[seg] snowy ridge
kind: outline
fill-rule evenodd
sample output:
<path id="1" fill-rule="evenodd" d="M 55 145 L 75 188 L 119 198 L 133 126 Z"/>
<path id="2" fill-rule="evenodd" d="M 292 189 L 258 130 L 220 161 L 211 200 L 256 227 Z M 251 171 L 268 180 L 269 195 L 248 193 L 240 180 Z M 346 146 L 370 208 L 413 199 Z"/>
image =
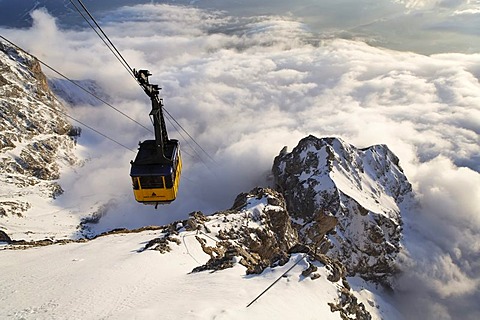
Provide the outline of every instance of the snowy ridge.
<path id="1" fill-rule="evenodd" d="M 231 209 L 215 213 L 211 216 L 205 216 L 200 212 L 192 212 L 188 220 L 173 223 L 165 228 L 160 236 L 150 241 L 139 251 L 154 250 L 169 254 L 175 251 L 175 247 L 183 245 L 194 261 L 202 264 L 192 269 L 193 274 L 200 273 L 210 270 L 217 272 L 228 269 L 241 270 L 252 280 L 261 281 L 268 279 L 273 282 L 272 274 L 281 277 L 281 272 L 285 272 L 286 282 L 302 283 L 306 290 L 313 290 L 321 295 L 320 300 L 310 307 L 309 314 L 318 314 L 328 319 L 351 317 L 362 319 L 378 318 L 382 314 L 393 313 L 388 303 L 380 305 L 373 303 L 376 295 L 367 289 L 368 284 L 359 285 L 356 291 L 352 289 L 347 279 L 344 266 L 338 261 L 321 254 L 310 252 L 308 248 L 300 242 L 297 231 L 292 227 L 282 194 L 267 188 L 255 188 L 249 192 L 240 194 Z M 309 299 L 301 288 L 294 288 L 298 295 Z M 286 319 L 290 312 L 280 313 L 275 318 Z M 295 300 L 288 289 L 282 296 Z M 244 319 L 244 312 L 242 316 L 235 317 L 231 314 L 226 318 Z M 267 315 L 257 315 L 253 317 L 260 319 Z M 288 268 L 293 268 L 291 272 L 287 272 Z M 209 260 L 204 260 L 207 254 Z M 357 282 L 362 281 L 351 279 Z"/>
<path id="2" fill-rule="evenodd" d="M 17 238 L 17 232 L 31 231 L 33 238 L 42 238 L 49 232 L 41 227 L 36 230 L 29 230 L 29 226 L 34 226 L 33 220 L 44 221 L 44 210 L 48 207 L 54 212 L 55 208 L 48 203 L 64 191 L 56 181 L 59 177 L 61 168 L 74 165 L 77 161 L 73 153 L 74 141 L 72 134 L 72 127 L 65 119 L 63 107 L 50 90 L 45 76 L 42 72 L 38 62 L 25 54 L 6 44 L 0 43 L 0 129 L 0 229 L 6 229 L 12 238 Z M 51 222 L 47 222 L 45 228 L 52 227 Z"/>
<path id="3" fill-rule="evenodd" d="M 338 138 L 327 138 L 319 139 L 313 136 L 308 136 L 300 141 L 291 153 L 282 152 L 275 160 L 273 170 L 277 187 L 284 194 L 289 210 L 301 227 L 301 233 L 325 252 L 345 263 L 350 275 L 358 274 L 367 279 L 388 283 L 390 278 L 396 271 L 395 260 L 400 248 L 402 225 L 400 206 L 404 201 L 408 203 L 412 199 L 411 186 L 399 165 L 399 159 L 383 144 L 359 150 Z M 319 232 L 318 223 L 310 223 L 321 219 L 331 219 L 331 227 Z"/>
<path id="4" fill-rule="evenodd" d="M 178 221 L 162 227 L 148 227 L 137 230 L 116 230 L 91 240 L 67 241 L 65 245 L 49 245 L 41 249 L 42 257 L 37 259 L 37 250 L 2 250 L 0 283 L 7 279 L 20 279 L 34 284 L 37 278 L 48 278 L 50 281 L 26 287 L 18 281 L 7 282 L 7 303 L 0 310 L 0 318 L 14 318 L 31 317 L 36 319 L 69 318 L 97 319 L 139 318 L 154 319 L 160 315 L 165 319 L 294 319 L 306 314 L 328 320 L 349 318 L 364 319 L 398 318 L 398 314 L 392 306 L 381 298 L 377 289 L 358 278 L 346 278 L 344 266 L 338 261 L 321 254 L 306 252 L 290 222 L 283 197 L 272 189 L 257 188 L 238 196 L 231 209 L 206 216 L 199 212 L 192 212 L 188 220 Z M 18 243 L 17 248 L 27 248 L 29 243 Z M 261 296 L 259 295 L 275 281 L 279 281 Z M 41 296 L 33 295 L 33 290 L 42 292 Z M 14 290 L 21 285 L 22 291 Z M 35 264 L 29 263 L 34 258 Z M 13 260 L 15 264 L 6 263 Z"/>
<path id="5" fill-rule="evenodd" d="M 349 237 L 389 235 L 388 242 L 396 251 L 395 234 L 390 236 L 391 229 L 388 221 L 398 216 L 398 208 L 391 205 L 398 189 L 390 183 L 402 177 L 401 170 L 392 172 L 389 160 L 382 164 L 384 156 L 396 159 L 381 148 L 371 155 L 334 139 L 329 146 L 300 148 L 300 163 L 313 165 L 307 169 L 298 166 L 302 187 L 313 189 L 303 192 L 302 204 L 311 202 L 311 208 L 325 202 L 345 215 L 331 215 L 325 210 L 308 216 L 296 209 L 290 211 L 281 193 L 267 188 L 256 188 L 237 197 L 231 209 L 206 216 L 199 212 L 193 212 L 188 219 L 160 227 L 147 227 L 136 230 L 114 230 L 99 236 L 93 232 L 95 219 L 81 222 L 74 208 L 56 208 L 53 197 L 63 192 L 57 182 L 61 167 L 76 164 L 73 154 L 74 140 L 69 135 L 71 127 L 62 117 L 62 106 L 53 96 L 38 65 L 8 48 L 4 53 L 14 75 L 0 89 L 5 90 L 25 85 L 26 91 L 12 97 L 6 94 L 2 101 L 2 115 L 14 110 L 12 100 L 23 99 L 18 112 L 25 116 L 25 123 L 12 125 L 10 130 L 18 133 L 15 138 L 5 135 L 9 142 L 1 151 L 11 168 L 2 171 L 3 186 L 1 202 L 4 212 L 0 221 L 2 283 L 6 283 L 6 307 L 0 311 L 0 318 L 24 318 L 30 315 L 38 319 L 65 318 L 124 318 L 141 317 L 154 318 L 161 314 L 170 319 L 184 318 L 209 319 L 214 317 L 233 319 L 295 318 L 304 312 L 328 319 L 358 318 L 365 319 L 396 318 L 396 312 L 375 287 L 359 278 L 346 278 L 358 274 L 367 279 L 373 278 L 359 268 L 360 261 L 378 277 L 383 251 L 367 241 L 358 244 L 359 250 L 345 251 L 352 246 Z M 380 219 L 385 219 L 383 234 L 370 228 L 360 216 L 349 217 L 350 212 L 370 210 L 367 215 L 378 227 Z M 373 202 L 366 197 L 360 205 L 351 200 L 367 188 L 379 199 Z M 245 307 L 276 279 L 277 284 L 249 308 Z M 78 291 L 60 297 L 59 292 L 72 283 Z M 377 248 L 380 253 L 374 260 L 365 262 L 365 255 Z M 83 308 L 90 301 L 103 301 L 88 310 Z M 88 300 L 75 306 L 69 301 L 78 300 L 79 295 Z M 31 247 L 43 246 L 40 259 Z M 48 112 L 37 119 L 31 109 Z M 48 287 L 34 279 L 49 277 Z M 279 164 L 285 171 L 292 172 L 287 161 Z M 102 246 L 106 246 L 112 251 L 99 257 Z M 109 279 L 104 287 L 99 289 L 96 283 L 103 279 Z M 284 195 L 295 191 L 294 185 L 282 190 Z M 11 281 L 18 274 L 29 283 Z M 41 95 L 35 100 L 29 98 L 29 90 Z M 40 298 L 31 291 L 30 286 L 43 292 Z M 183 308 L 185 300 L 192 302 L 188 309 Z M 34 124 L 22 134 L 26 123 Z M 81 235 L 93 238 L 75 240 Z M 388 192 L 381 188 L 386 182 L 388 186 Z M 319 159 L 328 159 L 325 166 Z M 169 307 L 167 311 L 162 306 L 165 302 Z M 104 218 L 99 209 L 98 219 Z M 134 292 L 133 298 L 124 293 Z M 22 287 L 21 294 L 14 290 Z M 382 274 L 392 274 L 389 269 Z M 1 119 L 17 119 L 5 116 Z M 36 267 L 32 269 L 32 259 Z"/>

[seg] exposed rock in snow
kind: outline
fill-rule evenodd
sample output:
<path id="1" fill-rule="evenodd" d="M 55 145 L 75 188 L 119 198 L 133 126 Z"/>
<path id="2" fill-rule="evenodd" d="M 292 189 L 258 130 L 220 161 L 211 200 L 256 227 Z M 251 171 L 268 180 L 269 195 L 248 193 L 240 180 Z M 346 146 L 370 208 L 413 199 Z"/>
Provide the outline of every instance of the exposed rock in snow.
<path id="1" fill-rule="evenodd" d="M 72 136 L 73 128 L 66 120 L 64 108 L 50 90 L 45 76 L 42 72 L 38 62 L 27 55 L 4 43 L 0 43 L 0 203 L 0 216 L 23 216 L 31 206 L 28 200 L 19 200 L 29 194 L 39 194 L 44 197 L 55 197 L 64 192 L 55 181 L 59 178 L 60 166 L 65 165 L 71 165 L 75 163 L 76 159 L 72 152 L 74 145 L 74 140 Z"/>
<path id="2" fill-rule="evenodd" d="M 231 268 L 238 264 L 243 265 L 247 274 L 263 274 L 269 268 L 273 268 L 284 265 L 300 254 L 300 260 L 307 264 L 301 275 L 302 279 L 309 279 L 313 281 L 322 277 L 326 278 L 336 293 L 337 297 L 333 302 L 322 301 L 329 305 L 332 313 L 339 312 L 341 318 L 371 319 L 371 315 L 366 309 L 364 304 L 358 301 L 346 278 L 346 268 L 339 260 L 317 252 L 313 252 L 309 247 L 299 242 L 298 233 L 292 225 L 283 196 L 274 190 L 266 188 L 255 188 L 249 192 L 240 194 L 236 199 L 231 209 L 219 212 L 207 217 L 200 212 L 192 212 L 188 220 L 174 223 L 164 227 L 161 236 L 149 241 L 143 250 L 156 250 L 162 253 L 173 252 L 172 245 L 181 245 L 181 239 L 185 239 L 185 233 L 194 231 L 197 244 L 209 257 L 208 261 L 192 270 L 194 272 L 200 272 L 208 270 L 216 271 Z"/>
<path id="3" fill-rule="evenodd" d="M 196 271 L 207 269 L 217 269 L 219 265 L 228 266 L 221 261 L 230 260 L 235 256 L 241 257 L 240 263 L 247 268 L 247 273 L 261 273 L 266 267 L 284 263 L 289 260 L 288 252 L 298 241 L 297 233 L 291 225 L 290 220 L 283 197 L 276 191 L 264 188 L 256 188 L 248 193 L 242 193 L 236 199 L 233 206 L 230 210 L 219 212 L 210 217 L 206 231 L 215 232 L 220 241 L 213 248 L 202 243 L 202 248 L 212 257 L 206 265 L 199 267 Z"/>
<path id="4" fill-rule="evenodd" d="M 0 230 L 0 242 L 2 242 L 11 243 L 11 239 L 10 238 L 4 231 Z"/>
<path id="5" fill-rule="evenodd" d="M 378 145 L 363 149 L 358 149 L 338 138 L 327 138 L 319 139 L 313 136 L 308 136 L 300 141 L 290 154 L 284 150 L 276 157 L 272 169 L 277 189 L 285 196 L 289 213 L 294 217 L 301 238 L 307 243 L 313 243 L 318 250 L 342 261 L 347 268 L 349 275 L 360 275 L 364 278 L 386 283 L 396 271 L 395 260 L 400 248 L 402 221 L 400 213 L 400 204 L 411 199 L 411 186 L 400 167 L 398 158 L 384 145 Z"/>
<path id="6" fill-rule="evenodd" d="M 343 318 L 371 319 L 370 314 L 351 289 L 346 276 L 357 275 L 386 283 L 395 271 L 395 259 L 400 247 L 401 227 L 400 204 L 410 198 L 411 187 L 404 175 L 394 154 L 385 146 L 375 146 L 365 149 L 358 149 L 336 138 L 318 139 L 309 135 L 289 154 L 285 148 L 275 159 L 273 170 L 278 191 L 266 188 L 257 188 L 239 195 L 230 209 L 206 216 L 199 212 L 192 212 L 188 220 L 175 222 L 163 227 L 146 227 L 135 230 L 118 229 L 99 235 L 90 232 L 89 226 L 102 218 L 112 202 L 99 207 L 91 216 L 74 222 L 88 239 L 111 234 L 149 231 L 158 231 L 157 237 L 145 243 L 138 252 L 154 250 L 167 254 L 174 254 L 182 244 L 197 263 L 192 271 L 219 270 L 244 266 L 246 274 L 257 275 L 298 262 L 305 269 L 298 273 L 299 281 L 323 282 L 336 298 L 323 302 Z M 63 107 L 50 90 L 38 62 L 6 45 L 0 45 L 0 228 L 4 225 L 1 219 L 27 219 L 32 205 L 28 197 L 35 195 L 43 199 L 60 195 L 63 191 L 57 182 L 62 166 L 75 164 L 77 160 L 73 155 L 75 129 L 65 120 Z M 18 240 L 0 229 L 0 242 L 6 242 L 9 248 L 25 249 L 35 246 L 47 246 L 52 244 L 90 241 L 86 239 L 52 239 Z M 185 240 L 188 235 L 190 245 L 205 258 L 198 261 L 189 252 Z M 69 91 L 68 83 L 53 80 L 56 90 Z M 70 97 L 73 102 L 90 103 L 78 97 Z"/>

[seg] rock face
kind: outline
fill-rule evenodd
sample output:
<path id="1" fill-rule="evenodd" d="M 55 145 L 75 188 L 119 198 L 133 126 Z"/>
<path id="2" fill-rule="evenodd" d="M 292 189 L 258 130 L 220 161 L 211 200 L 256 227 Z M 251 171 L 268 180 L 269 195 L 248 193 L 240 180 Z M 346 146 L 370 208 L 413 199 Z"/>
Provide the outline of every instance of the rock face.
<path id="1" fill-rule="evenodd" d="M 371 319 L 371 315 L 362 303 L 358 301 L 346 278 L 346 270 L 342 262 L 317 252 L 313 252 L 309 246 L 302 243 L 288 213 L 283 196 L 277 191 L 267 188 L 255 188 L 249 192 L 240 194 L 236 199 L 231 209 L 215 213 L 208 217 L 199 212 L 192 212 L 188 220 L 173 223 L 165 227 L 161 236 L 150 241 L 141 251 L 148 250 L 154 250 L 167 254 L 172 250 L 172 246 L 181 246 L 185 234 L 194 231 L 197 244 L 209 257 L 207 262 L 191 270 L 196 273 L 208 270 L 220 270 L 233 267 L 238 263 L 244 266 L 247 274 L 260 274 L 268 268 L 273 268 L 285 265 L 288 261 L 292 265 L 292 261 L 303 262 L 304 270 L 298 274 L 298 281 L 317 281 L 324 284 L 323 289 L 335 293 L 333 301 L 322 300 L 317 302 L 329 305 L 332 313 L 338 312 L 341 319 Z"/>
<path id="2" fill-rule="evenodd" d="M 27 202 L 18 200 L 18 196 L 22 196 L 34 188 L 48 197 L 54 197 L 62 193 L 62 189 L 55 181 L 59 176 L 59 169 L 62 164 L 73 164 L 76 160 L 71 151 L 74 146 L 74 140 L 72 136 L 73 128 L 66 120 L 63 107 L 50 90 L 45 76 L 42 72 L 38 61 L 6 44 L 0 42 L 0 181 L 2 185 L 0 203 L 0 215 L 14 215 L 21 216 L 31 205 Z"/>
<path id="3" fill-rule="evenodd" d="M 272 169 L 277 189 L 284 195 L 289 213 L 293 217 L 301 238 L 303 242 L 313 244 L 319 252 L 323 252 L 343 262 L 347 269 L 349 275 L 359 275 L 368 280 L 373 280 L 388 284 L 390 276 L 396 272 L 395 260 L 400 248 L 402 221 L 400 213 L 400 204 L 411 199 L 411 186 L 400 167 L 398 158 L 384 145 L 378 145 L 363 149 L 358 149 L 337 138 L 327 138 L 319 139 L 313 136 L 308 136 L 300 141 L 290 154 L 284 149 L 275 159 Z"/>
<path id="4" fill-rule="evenodd" d="M 240 263 L 247 268 L 247 273 L 261 273 L 266 267 L 287 262 L 289 258 L 288 252 L 298 241 L 296 230 L 292 227 L 283 197 L 276 191 L 265 188 L 256 188 L 248 193 L 242 193 L 236 199 L 232 209 L 216 213 L 210 220 L 209 225 L 221 229 L 216 230 L 217 236 L 221 241 L 216 243 L 216 247 L 209 247 L 204 243 L 202 247 L 204 251 L 211 255 L 211 259 L 205 266 L 199 267 L 197 271 L 211 268 L 226 261 L 231 261 L 232 257 L 237 256 L 241 257 Z"/>

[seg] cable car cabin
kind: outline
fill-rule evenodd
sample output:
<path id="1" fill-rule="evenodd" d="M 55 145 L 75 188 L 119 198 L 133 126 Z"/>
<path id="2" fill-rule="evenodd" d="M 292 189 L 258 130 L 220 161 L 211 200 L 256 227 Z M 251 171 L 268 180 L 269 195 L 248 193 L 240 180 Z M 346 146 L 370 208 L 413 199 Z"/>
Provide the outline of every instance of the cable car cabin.
<path id="1" fill-rule="evenodd" d="M 154 205 L 170 203 L 176 199 L 181 174 L 182 164 L 178 140 L 167 140 L 163 150 L 157 146 L 155 140 L 147 140 L 141 143 L 135 161 L 131 161 L 131 169 L 130 174 L 133 184 L 133 190 L 136 201 L 141 203 Z"/>

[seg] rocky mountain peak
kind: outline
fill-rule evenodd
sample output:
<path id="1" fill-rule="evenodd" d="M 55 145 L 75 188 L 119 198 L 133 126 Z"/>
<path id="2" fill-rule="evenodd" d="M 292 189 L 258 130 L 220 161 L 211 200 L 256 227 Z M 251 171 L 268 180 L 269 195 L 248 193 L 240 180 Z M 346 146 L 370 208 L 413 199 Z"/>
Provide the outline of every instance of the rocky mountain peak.
<path id="1" fill-rule="evenodd" d="M 300 141 L 290 154 L 285 149 L 275 158 L 272 170 L 277 188 L 283 195 L 286 201 L 288 210 L 294 219 L 296 226 L 303 241 L 314 244 L 318 250 L 338 259 L 344 263 L 350 275 L 360 275 L 365 278 L 387 283 L 395 271 L 395 260 L 400 248 L 402 223 L 399 204 L 411 198 L 411 186 L 404 174 L 397 157 L 384 145 L 377 145 L 362 149 L 358 149 L 339 138 L 324 138 L 320 139 L 310 135 Z"/>
<path id="2" fill-rule="evenodd" d="M 0 173 L 0 180 L 3 185 L 0 202 L 0 216 L 16 215 L 20 216 L 31 207 L 27 200 L 18 200 L 30 194 L 39 193 L 51 198 L 62 192 L 61 188 L 55 181 L 58 177 L 61 164 L 73 164 L 76 160 L 72 152 L 74 145 L 74 140 L 72 136 L 75 131 L 66 119 L 64 108 L 49 89 L 47 80 L 37 60 L 5 43 L 0 43 Z"/>

